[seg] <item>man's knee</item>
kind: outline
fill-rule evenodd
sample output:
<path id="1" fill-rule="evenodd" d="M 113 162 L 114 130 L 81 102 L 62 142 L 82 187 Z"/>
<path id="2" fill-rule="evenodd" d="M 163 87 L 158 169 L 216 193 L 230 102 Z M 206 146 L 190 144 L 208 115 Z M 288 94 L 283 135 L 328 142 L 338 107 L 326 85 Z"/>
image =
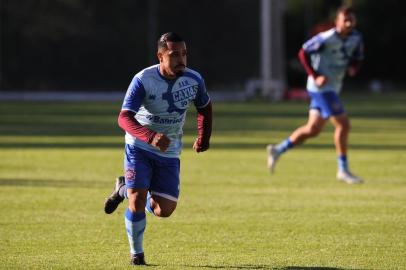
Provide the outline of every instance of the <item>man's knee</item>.
<path id="1" fill-rule="evenodd" d="M 153 203 L 152 206 L 154 213 L 156 216 L 164 218 L 167 217 L 171 216 L 171 215 L 174 211 L 176 209 L 176 205 L 178 205 L 174 202 L 172 203 L 167 204 L 163 203 L 159 204 L 157 203 Z"/>
<path id="2" fill-rule="evenodd" d="M 155 215 L 159 217 L 164 218 L 170 217 L 173 212 L 174 211 L 169 211 L 160 209 L 157 211 L 154 210 Z"/>
<path id="3" fill-rule="evenodd" d="M 347 131 L 348 131 L 352 128 L 351 127 L 350 121 L 346 121 L 344 125 L 344 129 Z"/>
<path id="4" fill-rule="evenodd" d="M 159 217 L 166 218 L 166 217 L 170 217 L 173 212 L 174 212 L 175 208 L 166 208 L 156 207 L 154 210 L 154 214 Z"/>
<path id="5" fill-rule="evenodd" d="M 349 120 L 343 120 L 345 121 L 340 121 L 336 127 L 337 128 L 344 132 L 349 132 L 351 128 L 351 125 Z"/>
<path id="6" fill-rule="evenodd" d="M 130 211 L 135 212 L 139 212 L 144 210 L 146 202 L 146 191 L 142 190 L 140 190 L 128 189 L 128 199 L 129 207 Z"/>

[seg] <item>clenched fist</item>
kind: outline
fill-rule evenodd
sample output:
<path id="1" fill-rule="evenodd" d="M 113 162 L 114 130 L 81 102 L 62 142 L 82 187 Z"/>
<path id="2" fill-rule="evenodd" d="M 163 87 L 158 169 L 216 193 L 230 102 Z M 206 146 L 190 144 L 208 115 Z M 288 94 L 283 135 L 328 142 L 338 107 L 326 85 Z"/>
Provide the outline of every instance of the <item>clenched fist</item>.
<path id="1" fill-rule="evenodd" d="M 209 145 L 210 146 L 208 141 L 206 142 L 204 142 L 201 138 L 197 138 L 194 143 L 193 146 L 193 148 L 197 153 L 202 152 L 203 152 L 209 149 Z"/>
<path id="2" fill-rule="evenodd" d="M 162 152 L 165 152 L 169 146 L 170 142 L 170 139 L 165 135 L 161 133 L 156 133 L 154 136 L 153 141 L 152 139 L 151 145 L 157 148 Z"/>

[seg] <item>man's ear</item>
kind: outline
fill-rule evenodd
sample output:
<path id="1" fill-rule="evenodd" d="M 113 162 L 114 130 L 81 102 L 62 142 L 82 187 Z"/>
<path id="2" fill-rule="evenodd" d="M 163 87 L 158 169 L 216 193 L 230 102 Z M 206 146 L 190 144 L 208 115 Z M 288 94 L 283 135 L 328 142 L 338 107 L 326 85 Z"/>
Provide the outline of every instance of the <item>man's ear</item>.
<path id="1" fill-rule="evenodd" d="M 157 57 L 159 61 L 160 62 L 164 61 L 163 60 L 162 52 L 157 51 L 159 52 L 157 52 Z"/>

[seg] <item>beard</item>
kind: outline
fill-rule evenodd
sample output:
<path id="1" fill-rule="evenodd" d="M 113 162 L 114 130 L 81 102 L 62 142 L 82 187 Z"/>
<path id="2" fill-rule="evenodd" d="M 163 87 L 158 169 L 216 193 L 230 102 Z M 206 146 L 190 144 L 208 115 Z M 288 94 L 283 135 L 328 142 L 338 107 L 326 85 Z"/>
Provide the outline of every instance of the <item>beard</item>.
<path id="1" fill-rule="evenodd" d="M 180 76 L 182 76 L 186 67 L 187 66 L 180 64 L 182 65 L 178 65 L 177 64 L 176 69 L 178 68 L 182 68 L 180 69 L 179 70 L 175 72 L 175 75 L 179 77 Z"/>

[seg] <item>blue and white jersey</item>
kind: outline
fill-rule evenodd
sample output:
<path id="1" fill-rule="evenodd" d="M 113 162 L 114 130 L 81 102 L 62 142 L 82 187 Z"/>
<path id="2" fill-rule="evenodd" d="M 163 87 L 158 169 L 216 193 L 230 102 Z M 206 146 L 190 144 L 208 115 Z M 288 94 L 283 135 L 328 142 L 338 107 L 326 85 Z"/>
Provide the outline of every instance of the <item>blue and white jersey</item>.
<path id="1" fill-rule="evenodd" d="M 122 107 L 122 110 L 128 110 L 136 113 L 135 118 L 140 124 L 156 132 L 165 134 L 171 141 L 167 151 L 163 152 L 156 148 L 126 133 L 125 138 L 126 143 L 157 154 L 166 157 L 178 157 L 181 151 L 182 145 L 183 126 L 185 121 L 187 109 L 192 102 L 198 108 L 204 107 L 211 101 L 205 87 L 204 81 L 200 74 L 192 69 L 186 68 L 183 74 L 175 79 L 169 80 L 163 77 L 159 71 L 159 65 L 154 65 L 143 70 L 135 75 L 126 93 Z"/>
<path id="2" fill-rule="evenodd" d="M 328 80 L 326 84 L 321 87 L 316 86 L 313 76 L 308 76 L 307 85 L 308 92 L 320 92 L 333 91 L 338 94 L 341 90 L 343 80 L 348 66 L 351 60 L 362 60 L 364 57 L 362 36 L 358 31 L 354 30 L 344 39 L 340 38 L 335 28 L 319 33 L 303 44 L 303 48 L 306 53 L 310 55 L 311 59 L 311 64 L 313 68 L 318 74 L 326 76 Z"/>

